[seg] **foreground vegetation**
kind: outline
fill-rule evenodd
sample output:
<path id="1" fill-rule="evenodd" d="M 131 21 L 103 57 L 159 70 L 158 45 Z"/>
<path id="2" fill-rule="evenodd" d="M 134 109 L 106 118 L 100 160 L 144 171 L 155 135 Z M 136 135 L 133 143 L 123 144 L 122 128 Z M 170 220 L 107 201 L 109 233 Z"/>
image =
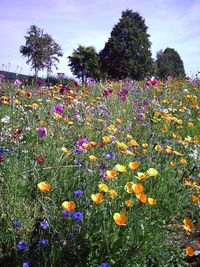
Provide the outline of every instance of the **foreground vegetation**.
<path id="1" fill-rule="evenodd" d="M 53 87 L 37 86 L 32 87 L 24 86 L 19 81 L 14 84 L 9 84 L 3 81 L 0 85 L 1 100 L 0 119 L 1 132 L 0 137 L 0 207 L 1 211 L 0 228 L 0 266 L 93 266 L 127 266 L 186 266 L 190 263 L 199 264 L 200 245 L 198 240 L 199 228 L 199 186 L 200 178 L 198 170 L 199 166 L 199 86 L 197 82 L 189 80 L 174 80 L 159 82 L 155 80 L 138 83 L 129 80 L 88 86 L 80 86 L 75 82 L 65 85 L 58 85 Z"/>

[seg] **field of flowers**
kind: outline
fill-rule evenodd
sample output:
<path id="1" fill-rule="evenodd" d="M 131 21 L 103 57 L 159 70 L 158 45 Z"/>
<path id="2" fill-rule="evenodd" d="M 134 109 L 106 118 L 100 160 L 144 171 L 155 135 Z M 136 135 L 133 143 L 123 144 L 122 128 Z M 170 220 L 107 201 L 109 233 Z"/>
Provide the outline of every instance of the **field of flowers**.
<path id="1" fill-rule="evenodd" d="M 200 90 L 198 81 L 188 79 L 182 80 L 170 80 L 162 82 L 151 80 L 138 83 L 131 80 L 84 86 L 72 81 L 64 85 L 44 86 L 40 81 L 34 86 L 28 86 L 18 81 L 12 84 L 4 81 L 0 83 L 0 233 L 0 266 L 74 267 L 78 266 L 103 267 L 127 267 L 192 266 L 200 266 L 200 227 L 199 218 L 200 214 L 199 129 L 200 122 L 199 109 L 199 94 Z"/>

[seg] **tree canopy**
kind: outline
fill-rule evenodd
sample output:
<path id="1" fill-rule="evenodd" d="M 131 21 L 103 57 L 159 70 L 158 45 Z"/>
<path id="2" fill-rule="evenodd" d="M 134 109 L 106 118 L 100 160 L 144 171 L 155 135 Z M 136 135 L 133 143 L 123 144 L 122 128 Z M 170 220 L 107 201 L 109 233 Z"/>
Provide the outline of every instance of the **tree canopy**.
<path id="1" fill-rule="evenodd" d="M 138 13 L 131 10 L 127 10 L 122 12 L 122 16 L 117 24 L 114 26 L 109 39 L 106 43 L 102 51 L 99 53 L 102 71 L 107 74 L 111 78 L 115 79 L 132 78 L 138 80 L 142 79 L 146 76 L 151 74 L 153 70 L 153 61 L 151 57 L 151 52 L 150 50 L 151 44 L 149 40 L 149 35 L 147 32 L 147 26 L 145 25 L 145 21 Z"/>
<path id="2" fill-rule="evenodd" d="M 161 49 L 157 54 L 157 74 L 160 78 L 164 79 L 167 78 L 168 75 L 172 75 L 174 77 L 183 77 L 185 76 L 185 72 L 183 62 L 180 56 L 177 51 L 172 48 L 166 48 L 164 51 L 164 53 Z"/>
<path id="3" fill-rule="evenodd" d="M 63 54 L 61 48 L 53 39 L 49 34 L 44 33 L 44 31 L 33 24 L 28 30 L 27 32 L 27 36 L 25 36 L 26 44 L 20 47 L 20 52 L 23 56 L 28 58 L 27 63 L 27 64 L 31 64 L 31 68 L 35 70 L 35 75 L 37 76 L 39 70 L 47 69 L 47 74 L 51 72 L 53 66 L 56 67 L 56 63 L 59 62 L 58 56 L 59 57 L 63 56 Z"/>
<path id="4" fill-rule="evenodd" d="M 87 76 L 91 77 L 95 79 L 99 80 L 100 76 L 100 71 L 99 58 L 94 47 L 85 47 L 81 45 L 79 45 L 79 46 L 76 50 L 74 49 L 72 54 L 73 55 L 68 57 L 69 61 L 69 63 L 68 65 L 73 74 L 74 75 L 79 78 L 80 77 L 83 70 L 86 70 L 87 72 Z"/>

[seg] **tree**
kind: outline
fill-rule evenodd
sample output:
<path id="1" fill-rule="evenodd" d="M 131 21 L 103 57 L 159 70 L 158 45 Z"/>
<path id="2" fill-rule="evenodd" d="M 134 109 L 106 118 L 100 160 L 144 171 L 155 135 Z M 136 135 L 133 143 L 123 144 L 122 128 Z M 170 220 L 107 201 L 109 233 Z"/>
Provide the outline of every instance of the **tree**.
<path id="1" fill-rule="evenodd" d="M 185 76 L 185 72 L 183 62 L 177 51 L 172 48 L 166 48 L 164 52 L 161 49 L 157 54 L 157 75 L 162 79 L 168 78 L 167 77 L 168 75 L 172 75 L 174 77 L 183 77 Z"/>
<path id="2" fill-rule="evenodd" d="M 43 30 L 39 28 L 34 25 L 33 24 L 27 32 L 28 36 L 25 36 L 26 44 L 20 47 L 20 54 L 21 52 L 23 57 L 28 57 L 27 64 L 31 63 L 31 69 L 34 69 L 35 73 L 36 78 L 37 77 L 38 71 L 46 68 L 47 70 L 47 75 L 52 71 L 52 67 L 55 66 L 56 68 L 56 62 L 59 62 L 58 56 L 59 57 L 63 56 L 63 54 L 60 46 L 54 41 L 50 35 L 46 34 L 44 34 Z"/>
<path id="3" fill-rule="evenodd" d="M 153 61 L 152 61 L 150 48 L 151 44 L 149 40 L 149 34 L 147 34 L 147 26 L 145 25 L 145 21 L 138 13 L 131 10 L 127 10 L 122 12 L 122 16 L 118 23 L 114 26 L 110 37 L 105 45 L 104 49 L 99 53 L 102 71 L 106 73 L 110 77 L 115 79 L 132 78 L 138 80 L 142 79 L 146 76 L 152 74 L 153 68 Z"/>
<path id="4" fill-rule="evenodd" d="M 87 76 L 91 77 L 98 80 L 100 79 L 100 69 L 99 58 L 94 47 L 85 47 L 81 45 L 79 45 L 79 46 L 76 50 L 74 49 L 72 54 L 73 55 L 68 57 L 70 63 L 67 65 L 69 66 L 71 71 L 73 74 L 74 75 L 79 78 L 82 76 L 82 72 L 85 71 L 85 75 L 87 71 Z"/>

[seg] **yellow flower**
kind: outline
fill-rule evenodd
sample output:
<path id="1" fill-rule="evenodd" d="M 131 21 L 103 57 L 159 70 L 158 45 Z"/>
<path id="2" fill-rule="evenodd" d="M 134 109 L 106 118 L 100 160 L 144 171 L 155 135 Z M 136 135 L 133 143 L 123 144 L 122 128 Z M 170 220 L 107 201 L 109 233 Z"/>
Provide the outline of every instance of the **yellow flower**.
<path id="1" fill-rule="evenodd" d="M 92 194 L 91 197 L 92 201 L 96 203 L 97 204 L 99 204 L 103 202 L 103 194 L 101 193 L 95 193 L 97 194 Z"/>
<path id="2" fill-rule="evenodd" d="M 107 170 L 106 173 L 107 178 L 109 179 L 113 179 L 117 176 L 117 172 L 114 170 Z"/>
<path id="3" fill-rule="evenodd" d="M 108 185 L 107 185 L 103 183 L 102 183 L 98 185 L 100 191 L 107 192 L 108 192 L 109 188 Z"/>
<path id="4" fill-rule="evenodd" d="M 155 150 L 159 152 L 163 150 L 162 146 L 160 145 L 156 145 L 155 148 Z"/>
<path id="5" fill-rule="evenodd" d="M 188 122 L 188 126 L 190 127 L 194 127 L 194 123 L 192 122 Z"/>
<path id="6" fill-rule="evenodd" d="M 192 220 L 187 218 L 186 217 L 183 221 L 183 227 L 186 231 L 187 232 L 192 232 L 193 226 Z"/>
<path id="7" fill-rule="evenodd" d="M 145 149 L 146 147 L 147 149 L 148 145 L 147 143 L 143 143 L 142 145 Z"/>
<path id="8" fill-rule="evenodd" d="M 154 168 L 149 168 L 147 171 L 148 176 L 151 176 L 149 177 L 153 176 L 157 176 L 158 174 L 158 170 Z"/>
<path id="9" fill-rule="evenodd" d="M 91 146 L 89 142 L 89 144 L 87 143 L 83 143 L 82 146 L 83 148 L 87 149 Z"/>
<path id="10" fill-rule="evenodd" d="M 192 195 L 192 202 L 194 203 L 199 202 L 200 199 L 199 196 Z"/>
<path id="11" fill-rule="evenodd" d="M 47 192 L 51 190 L 52 188 L 51 184 L 49 184 L 51 183 L 41 182 L 37 184 L 38 187 L 41 192 Z"/>
<path id="12" fill-rule="evenodd" d="M 115 168 L 118 172 L 123 173 L 127 172 L 127 170 L 125 166 L 120 164 L 117 164 L 116 163 Z"/>
<path id="13" fill-rule="evenodd" d="M 94 141 L 90 142 L 90 143 L 92 147 L 96 147 L 97 146 L 97 142 Z"/>
<path id="14" fill-rule="evenodd" d="M 149 205 L 151 205 L 152 206 L 157 204 L 157 200 L 152 198 L 149 198 L 148 196 L 148 201 Z"/>
<path id="15" fill-rule="evenodd" d="M 61 120 L 62 119 L 62 115 L 59 114 L 54 112 L 53 115 L 54 119 L 57 120 Z"/>
<path id="16" fill-rule="evenodd" d="M 104 142 L 107 143 L 111 142 L 111 140 L 110 136 L 104 136 L 103 139 Z"/>
<path id="17" fill-rule="evenodd" d="M 127 207 L 131 207 L 135 204 L 134 203 L 133 199 L 127 199 L 129 200 L 125 200 L 125 204 Z"/>
<path id="18" fill-rule="evenodd" d="M 146 203 L 147 199 L 147 196 L 144 192 L 140 192 L 142 193 L 136 194 L 137 199 L 139 199 L 142 203 Z"/>
<path id="19" fill-rule="evenodd" d="M 187 247 L 186 248 L 186 255 L 190 257 L 194 256 L 195 255 L 194 252 L 193 248 L 189 246 Z"/>
<path id="20" fill-rule="evenodd" d="M 73 211 L 76 207 L 75 203 L 73 202 L 75 201 L 64 201 L 61 206 L 62 206 L 62 208 L 69 212 Z"/>
<path id="21" fill-rule="evenodd" d="M 163 125 L 162 128 L 162 132 L 166 132 L 168 128 L 166 125 Z"/>
<path id="22" fill-rule="evenodd" d="M 125 226 L 126 224 L 125 225 L 126 221 L 126 215 L 123 213 L 119 214 L 121 213 L 115 213 L 113 216 L 113 218 L 115 222 L 118 226 Z"/>
<path id="23" fill-rule="evenodd" d="M 139 146 L 139 145 L 135 139 L 131 139 L 129 143 L 129 145 L 134 147 L 135 146 Z"/>
<path id="24" fill-rule="evenodd" d="M 64 147 L 62 147 L 61 150 L 62 150 L 64 154 L 69 155 L 71 154 L 71 151 Z"/>
<path id="25" fill-rule="evenodd" d="M 180 163 L 184 165 L 187 164 L 187 160 L 184 158 L 183 157 L 180 161 Z"/>
<path id="26" fill-rule="evenodd" d="M 93 156 L 95 155 L 90 155 L 89 158 L 91 161 L 97 161 L 97 157 Z"/>
<path id="27" fill-rule="evenodd" d="M 123 120 L 121 118 L 117 118 L 116 120 L 118 124 L 122 124 Z"/>
<path id="28" fill-rule="evenodd" d="M 129 167 L 131 170 L 135 170 L 139 167 L 140 163 L 138 162 L 131 162 L 129 163 Z"/>
<path id="29" fill-rule="evenodd" d="M 170 166 L 175 167 L 177 165 L 176 162 L 172 161 L 171 163 L 170 161 Z"/>
<path id="30" fill-rule="evenodd" d="M 111 189 L 109 190 L 108 190 L 107 194 L 108 198 L 113 198 L 118 196 L 117 192 L 115 191 L 117 190 Z"/>
<path id="31" fill-rule="evenodd" d="M 136 178 L 139 180 L 144 180 L 148 178 L 148 177 L 147 173 L 142 172 L 138 172 Z"/>
<path id="32" fill-rule="evenodd" d="M 133 192 L 132 185 L 133 187 L 133 182 L 130 182 L 126 183 L 126 184 L 124 188 L 126 192 L 131 193 Z"/>
<path id="33" fill-rule="evenodd" d="M 40 121 L 39 124 L 40 126 L 44 127 L 48 124 L 44 121 Z"/>
<path id="34" fill-rule="evenodd" d="M 127 149 L 127 145 L 126 144 L 122 142 L 116 141 L 116 144 L 117 148 L 121 149 L 122 150 L 126 150 Z"/>
<path id="35" fill-rule="evenodd" d="M 135 194 L 139 194 L 143 192 L 144 190 L 144 188 L 142 184 L 140 183 L 136 183 L 138 184 L 132 184 L 132 190 Z"/>

